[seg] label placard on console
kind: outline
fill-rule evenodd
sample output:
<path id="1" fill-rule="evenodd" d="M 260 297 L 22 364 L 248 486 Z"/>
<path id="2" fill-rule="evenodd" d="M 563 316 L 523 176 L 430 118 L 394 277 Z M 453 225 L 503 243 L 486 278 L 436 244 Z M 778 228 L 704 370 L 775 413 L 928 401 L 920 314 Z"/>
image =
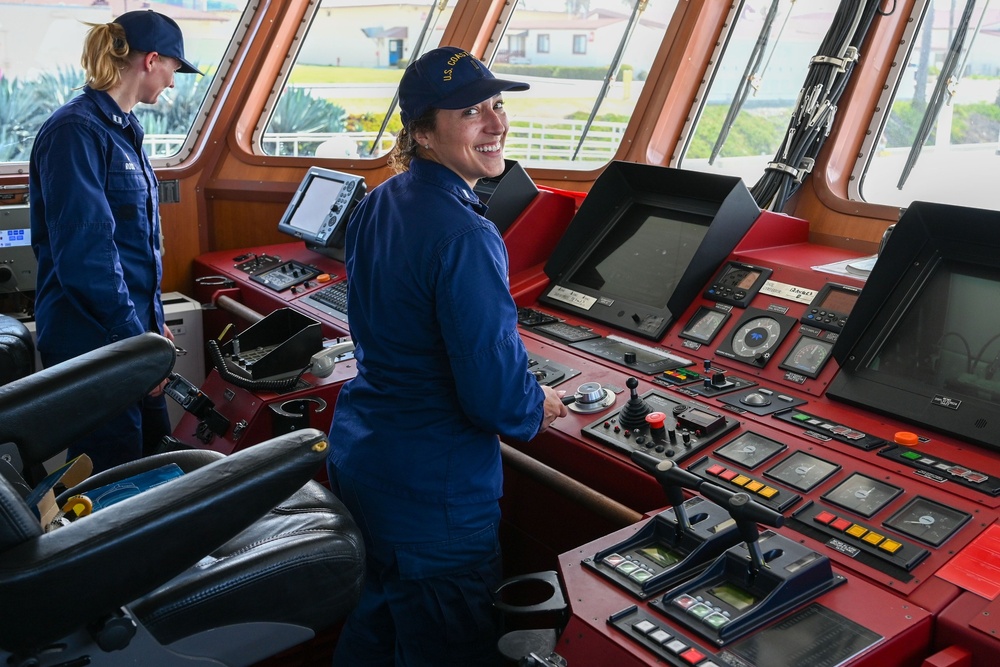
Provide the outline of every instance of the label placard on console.
<path id="1" fill-rule="evenodd" d="M 808 304 L 812 302 L 816 295 L 817 291 L 783 283 L 771 280 L 767 280 L 760 290 L 760 294 L 767 294 L 775 297 L 802 303 Z"/>
<path id="2" fill-rule="evenodd" d="M 597 302 L 597 298 L 560 286 L 555 286 L 548 294 L 549 297 L 577 307 L 585 310 L 589 310 Z"/>

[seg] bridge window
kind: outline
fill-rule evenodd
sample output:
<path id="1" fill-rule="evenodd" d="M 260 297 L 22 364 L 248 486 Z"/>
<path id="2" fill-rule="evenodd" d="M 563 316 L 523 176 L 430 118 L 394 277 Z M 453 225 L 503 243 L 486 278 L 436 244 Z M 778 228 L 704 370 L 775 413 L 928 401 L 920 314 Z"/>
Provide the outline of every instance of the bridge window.
<path id="1" fill-rule="evenodd" d="M 121 11 L 121 3 L 96 2 L 59 4 L 45 2 L 4 4 L 0 19 L 0 172 L 23 171 L 39 128 L 54 110 L 79 93 L 85 79 L 80 59 L 88 24 L 110 23 Z M 145 149 L 152 159 L 167 164 L 179 163 L 191 152 L 194 138 L 192 131 L 200 109 L 210 90 L 217 85 L 215 74 L 222 69 L 227 49 L 245 22 L 240 20 L 246 4 L 237 0 L 229 2 L 210 2 L 193 9 L 155 2 L 144 4 L 175 19 L 184 33 L 186 58 L 207 75 L 177 74 L 174 88 L 165 91 L 154 105 L 139 104 L 134 110 L 145 131 Z"/>
<path id="2" fill-rule="evenodd" d="M 310 156 L 337 158 L 375 158 L 391 150 L 395 135 L 401 127 L 395 98 L 399 81 L 407 64 L 422 53 L 437 47 L 456 3 L 427 0 L 420 2 L 374 4 L 358 0 L 354 2 L 319 3 L 311 22 L 305 24 L 300 32 L 301 46 L 286 80 L 279 81 L 280 93 L 276 92 L 266 128 L 257 140 L 261 150 L 267 155 Z"/>
<path id="3" fill-rule="evenodd" d="M 834 19 L 840 0 L 748 0 L 743 3 L 734 3 L 730 34 L 719 40 L 719 52 L 712 58 L 718 65 L 697 97 L 703 103 L 691 113 L 696 120 L 682 138 L 683 150 L 676 166 L 721 173 L 740 177 L 750 186 L 763 177 L 766 165 L 773 161 L 785 135 L 791 115 L 807 74 L 810 60 L 818 51 Z"/>
<path id="4" fill-rule="evenodd" d="M 518 0 L 501 20 L 502 31 L 493 41 L 497 50 L 484 56 L 496 74 L 531 82 L 531 91 L 510 94 L 505 102 L 512 123 L 505 155 L 526 165 L 592 169 L 612 160 L 676 5 L 677 1 L 595 0 L 589 3 L 568 3 L 563 0 Z M 400 123 L 394 97 L 404 68 L 414 57 L 436 47 L 457 3 L 432 1 L 382 5 L 346 0 L 320 6 L 301 36 L 299 52 L 258 141 L 265 154 L 354 158 L 376 158 L 389 152 Z M 400 40 L 396 52 L 389 48 L 390 39 Z"/>
<path id="5" fill-rule="evenodd" d="M 511 124 L 504 155 L 527 166 L 590 170 L 613 160 L 677 4 L 677 0 L 593 0 L 589 2 L 568 2 L 564 0 L 518 0 L 507 20 L 504 35 L 524 35 L 525 53 L 512 53 L 504 39 L 495 40 L 500 46 L 492 55 L 491 68 L 497 75 L 531 82 L 530 91 L 509 94 L 505 100 Z"/>
<path id="6" fill-rule="evenodd" d="M 851 196 L 867 201 L 904 207 L 914 200 L 932 201 L 1000 210 L 1000 192 L 995 183 L 1000 164 L 1000 38 L 996 29 L 1000 22 L 1000 8 L 987 2 L 934 0 L 918 5 L 895 61 L 899 67 L 878 106 L 886 111 L 873 120 L 864 149 L 853 174 Z"/>

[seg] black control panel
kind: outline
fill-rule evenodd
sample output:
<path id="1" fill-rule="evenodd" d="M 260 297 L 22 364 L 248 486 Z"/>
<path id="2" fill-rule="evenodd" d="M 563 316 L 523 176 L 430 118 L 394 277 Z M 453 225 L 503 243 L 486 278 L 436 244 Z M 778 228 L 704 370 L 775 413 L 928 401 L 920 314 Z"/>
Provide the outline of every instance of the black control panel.
<path id="1" fill-rule="evenodd" d="M 703 293 L 706 298 L 719 302 L 746 308 L 772 273 L 771 269 L 733 261 L 729 261 L 717 274 Z"/>
<path id="2" fill-rule="evenodd" d="M 251 280 L 261 284 L 275 291 L 280 292 L 306 282 L 320 275 L 320 271 L 315 268 L 294 260 L 291 260 L 251 275 Z"/>

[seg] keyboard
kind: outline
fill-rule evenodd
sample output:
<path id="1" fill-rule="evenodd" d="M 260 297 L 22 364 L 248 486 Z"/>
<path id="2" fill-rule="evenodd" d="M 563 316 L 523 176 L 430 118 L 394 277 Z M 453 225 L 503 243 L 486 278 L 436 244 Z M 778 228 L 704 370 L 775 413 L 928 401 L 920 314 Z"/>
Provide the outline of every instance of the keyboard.
<path id="1" fill-rule="evenodd" d="M 344 322 L 348 322 L 347 305 L 347 299 L 348 281 L 341 281 L 327 286 L 310 294 L 302 299 L 305 303 Z"/>
<path id="2" fill-rule="evenodd" d="M 533 330 L 538 331 L 567 342 L 575 342 L 597 338 L 601 337 L 590 329 L 580 326 L 575 326 L 559 321 L 534 327 Z"/>

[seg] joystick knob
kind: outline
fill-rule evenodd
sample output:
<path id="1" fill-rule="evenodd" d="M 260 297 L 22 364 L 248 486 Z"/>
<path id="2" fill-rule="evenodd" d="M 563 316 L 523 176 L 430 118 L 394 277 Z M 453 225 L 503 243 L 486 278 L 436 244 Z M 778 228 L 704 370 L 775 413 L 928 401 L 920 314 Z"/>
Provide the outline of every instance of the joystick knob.
<path id="1" fill-rule="evenodd" d="M 633 377 L 629 377 L 626 381 L 626 385 L 629 389 L 630 393 L 630 398 L 622 409 L 619 415 L 619 421 L 623 428 L 631 430 L 635 430 L 645 425 L 645 417 L 652 411 L 648 404 L 637 394 L 638 380 Z"/>

